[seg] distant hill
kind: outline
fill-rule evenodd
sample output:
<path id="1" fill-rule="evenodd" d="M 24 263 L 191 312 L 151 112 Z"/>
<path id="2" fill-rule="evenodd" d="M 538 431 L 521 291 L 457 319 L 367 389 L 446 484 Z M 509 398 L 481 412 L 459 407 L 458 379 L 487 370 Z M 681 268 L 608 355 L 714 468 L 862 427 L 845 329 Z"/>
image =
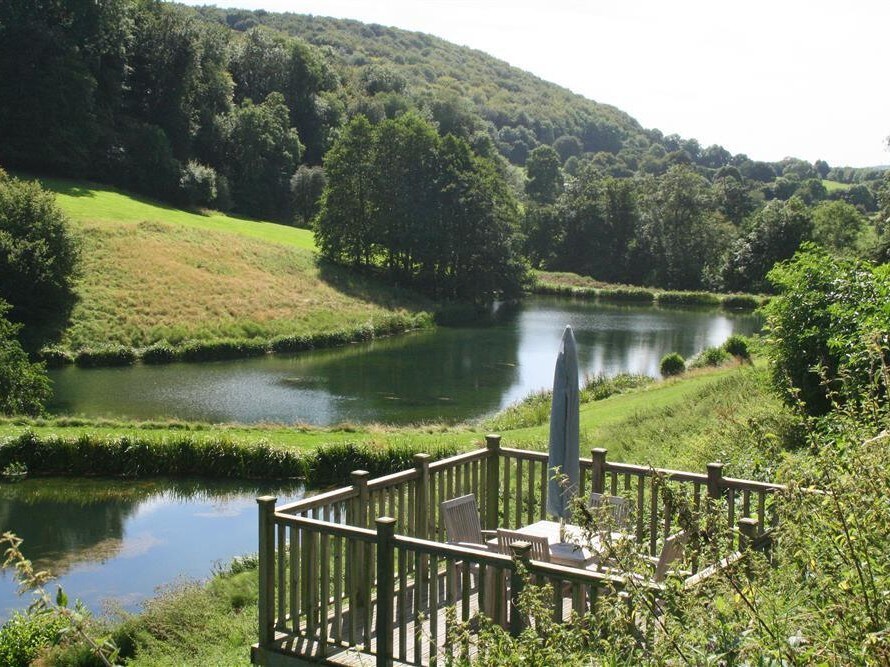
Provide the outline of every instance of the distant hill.
<path id="1" fill-rule="evenodd" d="M 242 32 L 262 24 L 322 48 L 338 69 L 353 105 L 363 98 L 377 101 L 365 105 L 367 111 L 385 113 L 387 103 L 394 104 L 393 96 L 405 96 L 416 102 L 426 102 L 434 115 L 444 116 L 440 120 L 461 120 L 443 118 L 448 113 L 458 116 L 470 113 L 479 120 L 478 128 L 489 130 L 506 157 L 516 164 L 523 164 L 529 151 L 540 144 L 552 144 L 562 137 L 577 137 L 580 152 L 617 152 L 625 144 L 641 137 L 647 145 L 649 134 L 628 114 L 611 105 L 595 102 L 477 50 L 457 45 L 431 35 L 350 20 L 289 13 L 279 14 L 262 11 L 232 10 L 205 7 L 197 9 L 201 15 Z"/>

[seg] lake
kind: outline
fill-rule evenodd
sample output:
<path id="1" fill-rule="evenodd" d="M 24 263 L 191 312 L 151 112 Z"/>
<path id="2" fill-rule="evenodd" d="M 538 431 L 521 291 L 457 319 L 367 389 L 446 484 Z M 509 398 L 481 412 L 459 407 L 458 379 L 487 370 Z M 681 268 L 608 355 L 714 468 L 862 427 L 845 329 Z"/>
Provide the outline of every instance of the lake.
<path id="1" fill-rule="evenodd" d="M 403 424 L 427 421 L 457 422 L 495 412 L 552 383 L 553 369 L 564 325 L 571 324 L 576 334 L 582 376 L 628 372 L 657 376 L 660 358 L 673 350 L 688 358 L 708 346 L 719 345 L 733 333 L 750 334 L 760 330 L 760 317 L 750 313 L 627 305 L 608 305 L 556 297 L 532 297 L 519 304 L 501 307 L 492 324 L 468 327 L 445 327 L 329 350 L 319 350 L 291 356 L 276 355 L 233 361 L 94 369 L 70 367 L 50 371 L 55 393 L 48 407 L 52 412 L 110 418 L 157 419 L 174 418 L 212 422 L 333 424 L 342 422 Z"/>
<path id="2" fill-rule="evenodd" d="M 302 487 L 293 485 L 196 480 L 159 480 L 67 479 L 42 478 L 13 483 L 0 483 L 0 528 L 13 531 L 25 540 L 21 550 L 40 569 L 51 569 L 72 599 L 77 597 L 98 613 L 109 605 L 129 611 L 138 611 L 141 602 L 155 594 L 157 588 L 181 580 L 207 579 L 215 563 L 228 564 L 233 557 L 257 552 L 257 496 L 271 494 L 283 502 L 303 497 Z M 0 621 L 7 619 L 13 609 L 27 608 L 30 596 L 18 597 L 12 575 L 5 570 L 0 577 Z M 55 593 L 55 581 L 46 590 Z"/>

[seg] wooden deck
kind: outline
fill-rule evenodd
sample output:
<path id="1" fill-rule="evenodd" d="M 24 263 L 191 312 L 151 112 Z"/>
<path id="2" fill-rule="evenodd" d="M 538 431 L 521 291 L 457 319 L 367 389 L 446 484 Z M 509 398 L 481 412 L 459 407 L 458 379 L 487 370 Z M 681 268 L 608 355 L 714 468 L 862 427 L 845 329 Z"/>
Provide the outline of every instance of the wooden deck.
<path id="1" fill-rule="evenodd" d="M 482 528 L 521 528 L 546 518 L 547 454 L 502 447 L 498 436 L 486 436 L 486 447 L 434 462 L 426 454 L 416 454 L 414 468 L 372 480 L 365 471 L 354 471 L 351 485 L 277 507 L 274 497 L 259 498 L 259 641 L 252 649 L 252 662 L 263 665 L 294 665 L 309 660 L 338 665 L 437 664 L 450 654 L 474 653 L 474 633 L 464 634 L 466 644 L 454 647 L 455 621 L 470 622 L 481 609 L 515 635 L 524 625 L 513 604 L 524 584 L 521 569 L 553 587 L 553 615 L 558 621 L 576 612 L 597 614 L 598 600 L 623 589 L 626 580 L 619 575 L 529 560 L 528 543 L 510 556 L 446 543 L 441 503 L 468 493 L 476 495 Z M 678 530 L 678 514 L 670 499 L 681 495 L 689 500 L 688 514 L 723 527 L 718 540 L 729 554 L 755 546 L 776 522 L 775 495 L 782 485 L 722 477 L 722 463 L 709 464 L 704 474 L 609 462 L 605 450 L 593 450 L 591 458 L 581 458 L 581 494 L 603 493 L 624 498 L 631 508 L 633 541 L 649 556 L 657 556 L 667 537 Z"/>

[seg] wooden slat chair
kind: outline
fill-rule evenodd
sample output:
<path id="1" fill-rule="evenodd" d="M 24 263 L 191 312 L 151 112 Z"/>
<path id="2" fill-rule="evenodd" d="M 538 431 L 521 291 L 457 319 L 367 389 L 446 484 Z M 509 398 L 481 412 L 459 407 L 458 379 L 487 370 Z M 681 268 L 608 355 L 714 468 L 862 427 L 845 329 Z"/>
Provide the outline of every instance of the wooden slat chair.
<path id="1" fill-rule="evenodd" d="M 627 529 L 630 524 L 630 518 L 631 506 L 629 501 L 625 498 L 593 492 L 590 496 L 588 506 L 594 513 L 601 508 L 606 507 L 610 509 L 614 527 L 618 530 Z"/>
<path id="2" fill-rule="evenodd" d="M 681 531 L 666 538 L 658 559 L 655 563 L 655 568 L 653 576 L 653 581 L 657 583 L 664 581 L 670 569 L 671 565 L 682 558 L 685 551 L 685 547 L 688 537 L 686 531 Z"/>
<path id="3" fill-rule="evenodd" d="M 482 529 L 474 494 L 469 494 L 445 501 L 440 504 L 440 514 L 444 522 L 447 542 L 450 544 L 487 550 L 486 540 L 496 536 L 496 531 Z M 451 592 L 452 597 L 455 601 L 459 599 L 458 592 L 458 563 L 454 561 Z M 478 579 L 478 566 L 470 564 L 470 573 Z"/>
<path id="4" fill-rule="evenodd" d="M 499 528 L 497 530 L 498 549 L 501 554 L 512 555 L 510 545 L 515 542 L 522 541 L 529 543 L 531 546 L 530 559 L 539 561 L 550 562 L 550 548 L 547 536 L 539 536 L 531 535 L 518 531 Z"/>

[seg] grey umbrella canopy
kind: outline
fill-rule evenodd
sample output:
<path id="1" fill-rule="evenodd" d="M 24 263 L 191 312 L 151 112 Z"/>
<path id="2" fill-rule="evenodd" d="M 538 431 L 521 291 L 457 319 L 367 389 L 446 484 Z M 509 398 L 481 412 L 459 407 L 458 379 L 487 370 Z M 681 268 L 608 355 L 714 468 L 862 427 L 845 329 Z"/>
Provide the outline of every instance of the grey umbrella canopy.
<path id="1" fill-rule="evenodd" d="M 579 375 L 576 345 L 572 327 L 567 325 L 564 331 L 555 367 L 551 413 L 548 464 L 550 479 L 548 483 L 547 506 L 548 512 L 560 517 L 566 517 L 570 513 L 569 505 L 578 488 L 580 479 L 579 424 Z"/>

